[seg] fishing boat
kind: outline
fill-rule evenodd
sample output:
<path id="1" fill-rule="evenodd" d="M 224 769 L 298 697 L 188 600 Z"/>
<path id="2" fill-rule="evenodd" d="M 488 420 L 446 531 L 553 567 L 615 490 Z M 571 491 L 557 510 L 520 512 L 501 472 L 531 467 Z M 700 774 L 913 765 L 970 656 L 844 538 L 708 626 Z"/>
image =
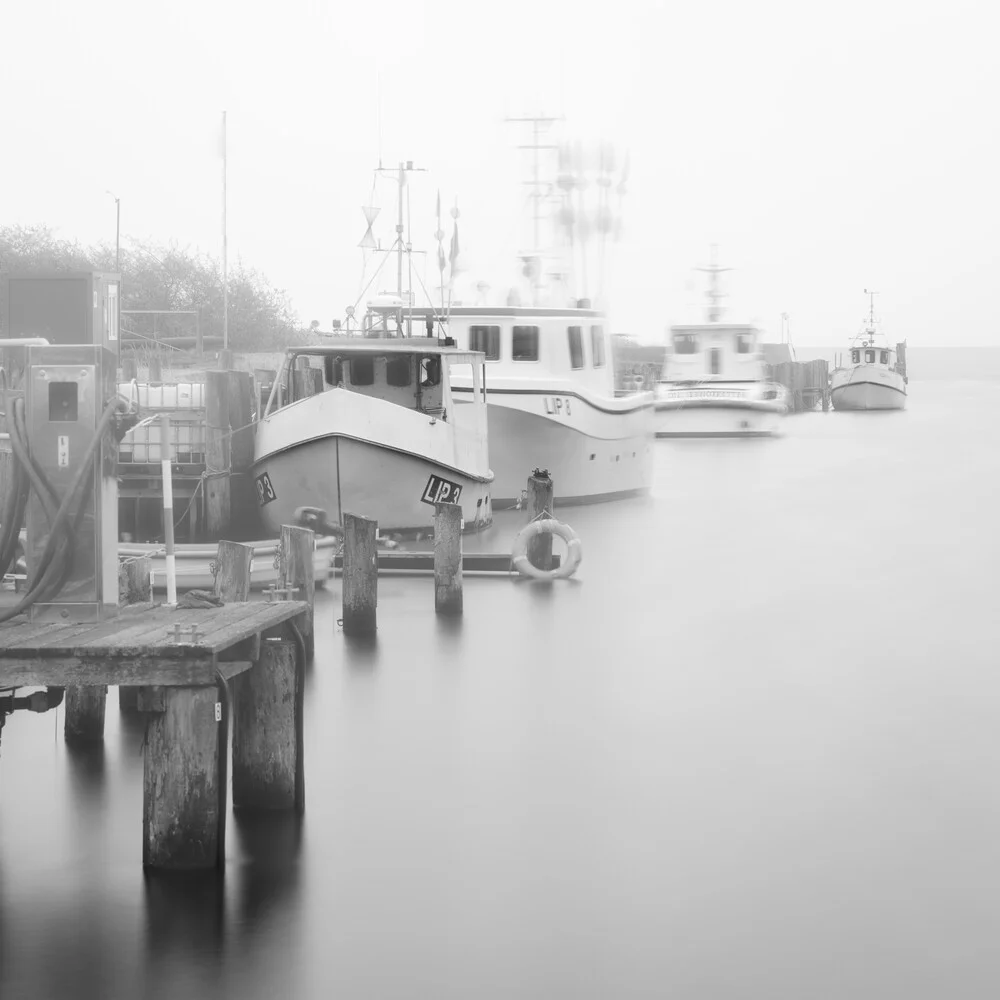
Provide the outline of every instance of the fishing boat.
<path id="1" fill-rule="evenodd" d="M 370 301 L 360 330 L 351 331 L 349 308 L 347 331 L 319 345 L 290 347 L 257 425 L 252 474 L 262 521 L 273 532 L 294 521 L 298 507 L 322 508 L 330 522 L 341 523 L 346 512 L 377 520 L 381 532 L 405 535 L 432 527 L 437 501 L 461 504 L 464 531 L 478 530 L 492 524 L 491 488 L 494 480 L 489 465 L 483 354 L 459 348 L 430 322 L 421 336 L 412 336 L 412 316 L 406 314 L 413 294 L 402 291 L 403 262 L 411 247 L 400 220 L 396 240 L 381 264 L 398 254 L 397 292 L 378 295 Z M 452 388 L 453 368 L 465 367 L 473 391 L 465 396 L 465 418 L 459 421 Z M 393 172 L 399 188 L 399 220 L 403 219 L 403 192 L 413 163 L 402 163 Z M 370 229 L 378 210 L 366 207 L 369 228 L 361 246 L 375 248 Z"/>
<path id="2" fill-rule="evenodd" d="M 870 301 L 869 313 L 860 332 L 851 340 L 850 365 L 836 368 L 831 375 L 831 401 L 835 410 L 902 410 L 906 405 L 908 379 L 896 350 L 892 348 L 877 324 L 874 313 L 874 293 L 865 289 Z"/>
<path id="3" fill-rule="evenodd" d="M 588 180 L 584 166 L 561 146 L 560 172 L 554 183 L 545 183 L 541 152 L 554 146 L 542 132 L 551 119 L 525 119 L 535 127 L 533 181 L 535 204 L 532 249 L 521 253 L 517 276 L 495 303 L 488 302 L 488 289 L 481 281 L 475 285 L 480 300 L 475 304 L 452 302 L 444 309 L 449 333 L 460 347 L 483 354 L 488 377 L 487 410 L 494 509 L 518 505 L 532 469 L 546 469 L 554 481 L 556 506 L 607 501 L 647 493 L 652 483 L 652 392 L 616 393 L 608 314 L 588 297 L 587 273 L 598 282 L 612 223 L 608 199 L 614 165 L 610 147 L 602 146 L 591 188 L 599 194 L 596 210 L 579 203 L 579 193 Z M 474 423 L 477 390 L 466 371 L 453 379 L 460 421 Z M 586 270 L 585 234 L 598 234 L 599 264 Z M 627 165 L 617 186 L 619 197 L 624 193 Z M 552 236 L 543 239 L 542 222 L 550 221 Z M 421 319 L 430 321 L 433 309 L 420 310 Z M 444 287 L 444 254 L 438 253 Z M 581 225 L 584 214 L 597 224 Z"/>
<path id="4" fill-rule="evenodd" d="M 782 386 L 769 381 L 759 331 L 753 324 L 724 322 L 717 276 L 728 269 L 717 266 L 714 248 L 710 267 L 697 269 L 709 274 L 707 317 L 703 324 L 671 325 L 664 363 L 656 394 L 656 437 L 757 437 L 775 435 L 788 408 L 788 396 Z"/>

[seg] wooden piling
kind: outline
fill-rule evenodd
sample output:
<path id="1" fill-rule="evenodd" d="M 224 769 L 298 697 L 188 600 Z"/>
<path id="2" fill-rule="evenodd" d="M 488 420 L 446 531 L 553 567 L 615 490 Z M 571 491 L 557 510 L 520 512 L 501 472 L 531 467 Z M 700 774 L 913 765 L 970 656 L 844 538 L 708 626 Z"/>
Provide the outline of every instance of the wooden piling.
<path id="1" fill-rule="evenodd" d="M 164 688 L 165 711 L 149 715 L 144 760 L 143 867 L 166 869 L 211 869 L 218 863 L 221 810 L 219 772 L 219 723 L 216 717 L 217 687 L 208 686 L 193 688 Z"/>
<path id="2" fill-rule="evenodd" d="M 160 357 L 150 357 L 148 364 L 148 381 L 151 383 L 162 382 L 162 365 Z"/>
<path id="3" fill-rule="evenodd" d="M 223 540 L 218 543 L 214 572 L 215 582 L 213 592 L 226 603 L 246 603 L 250 596 L 253 559 L 253 546 L 247 544 Z"/>
<path id="4" fill-rule="evenodd" d="M 229 433 L 229 380 L 227 371 L 207 371 L 206 376 L 206 474 L 205 488 L 206 526 L 210 537 L 218 538 L 229 532 L 231 505 L 231 441 Z"/>
<path id="5" fill-rule="evenodd" d="M 227 371 L 232 370 L 233 366 L 233 351 L 230 349 L 224 349 L 219 351 L 218 358 L 218 367 L 220 370 Z"/>
<path id="6" fill-rule="evenodd" d="M 297 668 L 295 643 L 283 639 L 265 638 L 261 643 L 260 659 L 253 669 L 233 679 L 233 755 L 232 772 L 233 804 L 234 808 L 288 809 L 302 806 L 302 773 L 303 769 L 301 731 L 301 678 Z"/>
<path id="7" fill-rule="evenodd" d="M 122 382 L 130 382 L 137 378 L 137 362 L 134 354 L 122 355 L 121 362 Z"/>
<path id="8" fill-rule="evenodd" d="M 435 503 L 434 545 L 435 610 L 438 614 L 461 615 L 463 611 L 462 552 L 462 509 L 459 503 Z"/>
<path id="9" fill-rule="evenodd" d="M 229 385 L 230 469 L 235 486 L 231 488 L 231 506 L 230 523 L 234 533 L 238 531 L 244 537 L 257 537 L 258 511 L 255 492 L 251 489 L 250 474 L 254 457 L 254 439 L 255 429 L 253 425 L 254 399 L 253 377 L 249 372 L 231 371 L 227 373 Z"/>
<path id="10" fill-rule="evenodd" d="M 378 582 L 377 543 L 377 522 L 357 515 L 344 513 L 344 524 L 343 613 L 343 628 L 346 635 L 373 635 L 377 627 L 377 586 Z"/>
<path id="11" fill-rule="evenodd" d="M 280 534 L 279 551 L 278 587 L 286 591 L 285 598 L 293 600 L 307 601 L 310 607 L 300 626 L 305 644 L 307 661 L 312 661 L 314 654 L 314 616 L 315 578 L 314 567 L 315 533 L 307 528 L 290 525 L 282 525 Z"/>
<path id="12" fill-rule="evenodd" d="M 148 602 L 152 600 L 151 572 L 152 562 L 150 555 L 120 560 L 119 565 L 119 606 L 126 606 L 132 604 Z M 134 711 L 139 709 L 138 693 L 140 689 L 136 687 L 127 687 L 119 686 L 119 710 L 124 711 Z"/>
<path id="13" fill-rule="evenodd" d="M 553 518 L 552 511 L 554 503 L 554 483 L 547 473 L 536 470 L 528 480 L 527 501 L 528 512 L 531 520 L 538 518 Z M 540 569 L 549 571 L 552 567 L 552 536 L 548 534 L 540 534 L 529 541 L 527 556 L 530 563 Z"/>
<path id="14" fill-rule="evenodd" d="M 99 686 L 71 686 L 66 688 L 64 738 L 67 743 L 99 743 L 103 741 L 105 720 L 107 685 Z"/>

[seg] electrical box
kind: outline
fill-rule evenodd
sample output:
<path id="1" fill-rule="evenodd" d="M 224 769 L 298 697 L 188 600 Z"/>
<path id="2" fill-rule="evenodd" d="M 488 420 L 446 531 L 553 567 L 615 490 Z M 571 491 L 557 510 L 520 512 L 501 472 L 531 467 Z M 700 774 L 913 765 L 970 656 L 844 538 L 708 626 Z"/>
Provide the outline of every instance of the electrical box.
<path id="1" fill-rule="evenodd" d="M 30 455 L 53 489 L 55 507 L 60 506 L 80 471 L 107 404 L 117 395 L 116 367 L 107 363 L 107 353 L 102 345 L 28 347 L 25 386 L 25 415 Z M 60 592 L 47 603 L 37 603 L 29 609 L 33 620 L 89 623 L 116 616 L 118 611 L 118 522 L 117 443 L 112 426 L 104 432 L 81 485 L 80 502 L 69 510 L 73 523 L 72 567 Z M 29 585 L 43 571 L 42 556 L 51 532 L 51 524 L 40 499 L 33 490 L 26 512 L 27 545 L 26 556 Z"/>
<path id="2" fill-rule="evenodd" d="M 8 338 L 42 337 L 52 344 L 98 346 L 113 355 L 113 367 L 117 368 L 120 351 L 120 294 L 121 278 L 119 274 L 94 271 L 70 272 L 38 271 L 34 272 L 7 272 L 0 275 L 0 336 Z"/>

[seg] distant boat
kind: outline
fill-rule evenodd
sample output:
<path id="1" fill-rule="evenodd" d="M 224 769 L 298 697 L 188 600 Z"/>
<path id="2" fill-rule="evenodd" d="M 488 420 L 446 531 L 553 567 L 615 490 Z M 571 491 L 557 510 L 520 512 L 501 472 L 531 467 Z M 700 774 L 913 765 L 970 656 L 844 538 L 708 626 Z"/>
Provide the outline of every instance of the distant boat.
<path id="1" fill-rule="evenodd" d="M 874 292 L 866 292 L 870 298 L 870 310 L 862 329 L 851 341 L 850 366 L 836 368 L 831 375 L 831 401 L 835 410 L 896 410 L 905 408 L 908 381 L 902 361 L 878 327 L 874 315 Z"/>
<path id="2" fill-rule="evenodd" d="M 717 275 L 726 269 L 716 266 L 713 253 L 712 265 L 704 269 L 709 275 L 707 322 L 700 324 L 674 325 L 670 329 L 666 355 L 656 395 L 656 437 L 743 437 L 772 435 L 778 430 L 780 419 L 787 411 L 788 392 L 781 386 L 768 380 L 759 331 L 750 324 L 723 322 Z"/>

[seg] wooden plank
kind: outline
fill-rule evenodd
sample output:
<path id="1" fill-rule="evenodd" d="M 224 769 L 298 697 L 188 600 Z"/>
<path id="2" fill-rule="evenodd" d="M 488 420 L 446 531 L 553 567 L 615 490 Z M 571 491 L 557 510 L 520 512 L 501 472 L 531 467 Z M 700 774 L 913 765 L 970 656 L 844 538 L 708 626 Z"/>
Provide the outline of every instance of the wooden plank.
<path id="1" fill-rule="evenodd" d="M 151 685 L 174 686 L 195 686 L 215 683 L 215 664 L 210 652 L 206 651 L 201 656 L 179 659 L 150 656 L 129 659 L 111 660 L 105 657 L 91 659 L 65 656 L 52 658 L 6 657 L 0 660 L 0 687 L 55 686 L 144 686 Z"/>

